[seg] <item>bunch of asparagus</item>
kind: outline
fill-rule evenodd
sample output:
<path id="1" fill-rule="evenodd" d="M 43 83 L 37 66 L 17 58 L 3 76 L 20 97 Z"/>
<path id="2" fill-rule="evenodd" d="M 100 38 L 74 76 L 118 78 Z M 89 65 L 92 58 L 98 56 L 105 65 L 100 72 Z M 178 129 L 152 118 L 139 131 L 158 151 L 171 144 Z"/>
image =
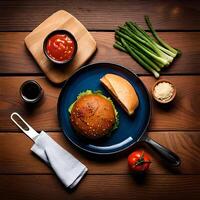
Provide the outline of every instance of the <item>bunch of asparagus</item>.
<path id="1" fill-rule="evenodd" d="M 148 34 L 141 28 L 135 23 L 131 21 L 125 23 L 122 27 L 120 26 L 115 32 L 115 36 L 116 40 L 114 45 L 113 46 L 118 49 L 129 54 L 131 56 L 140 64 L 147 70 L 153 73 L 153 75 L 157 78 L 159 78 L 161 69 L 171 64 L 175 58 L 177 56 L 181 54 L 180 50 L 173 48 L 161 39 L 157 34 L 152 25 L 148 16 L 145 16 L 145 20 L 151 32 L 153 37 L 152 37 Z"/>

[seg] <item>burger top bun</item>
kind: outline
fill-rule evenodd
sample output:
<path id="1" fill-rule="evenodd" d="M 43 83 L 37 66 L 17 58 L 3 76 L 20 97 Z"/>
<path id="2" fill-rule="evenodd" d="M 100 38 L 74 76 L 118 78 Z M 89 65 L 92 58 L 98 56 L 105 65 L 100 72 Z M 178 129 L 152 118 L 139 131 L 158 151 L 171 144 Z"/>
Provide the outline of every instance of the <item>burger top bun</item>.
<path id="1" fill-rule="evenodd" d="M 120 104 L 126 112 L 130 115 L 132 115 L 137 107 L 138 107 L 139 103 L 138 97 L 132 85 L 125 79 L 120 76 L 113 74 L 107 74 L 100 79 L 100 80 L 102 84 L 106 87 L 111 94 Z"/>
<path id="2" fill-rule="evenodd" d="M 111 102 L 111 101 L 102 95 L 96 94 L 85 94 L 77 99 L 71 111 L 71 123 L 74 128 L 78 134 L 87 138 L 92 139 L 98 139 L 107 135 L 111 132 L 116 122 L 116 117 L 114 107 Z"/>

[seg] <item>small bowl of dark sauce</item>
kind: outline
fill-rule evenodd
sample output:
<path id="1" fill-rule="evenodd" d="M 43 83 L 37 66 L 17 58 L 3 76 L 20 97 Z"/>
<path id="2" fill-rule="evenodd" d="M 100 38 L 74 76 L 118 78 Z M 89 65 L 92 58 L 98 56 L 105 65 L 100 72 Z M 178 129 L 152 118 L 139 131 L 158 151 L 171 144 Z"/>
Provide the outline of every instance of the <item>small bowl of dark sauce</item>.
<path id="1" fill-rule="evenodd" d="M 21 85 L 20 90 L 20 94 L 23 100 L 27 103 L 35 103 L 37 102 L 42 98 L 43 94 L 43 89 L 41 87 L 36 81 L 32 80 L 27 80 L 29 81 L 26 81 Z"/>

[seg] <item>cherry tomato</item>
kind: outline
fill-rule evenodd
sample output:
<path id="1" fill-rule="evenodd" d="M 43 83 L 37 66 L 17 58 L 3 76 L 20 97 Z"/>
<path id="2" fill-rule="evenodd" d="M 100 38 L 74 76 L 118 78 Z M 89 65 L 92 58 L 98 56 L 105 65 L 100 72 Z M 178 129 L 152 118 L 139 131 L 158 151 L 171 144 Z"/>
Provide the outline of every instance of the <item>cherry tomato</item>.
<path id="1" fill-rule="evenodd" d="M 151 161 L 148 155 L 149 154 L 147 154 L 142 150 L 139 150 L 135 151 L 128 156 L 128 162 L 129 168 L 133 171 L 139 172 L 143 172 L 149 169 L 149 167 L 151 163 Z"/>

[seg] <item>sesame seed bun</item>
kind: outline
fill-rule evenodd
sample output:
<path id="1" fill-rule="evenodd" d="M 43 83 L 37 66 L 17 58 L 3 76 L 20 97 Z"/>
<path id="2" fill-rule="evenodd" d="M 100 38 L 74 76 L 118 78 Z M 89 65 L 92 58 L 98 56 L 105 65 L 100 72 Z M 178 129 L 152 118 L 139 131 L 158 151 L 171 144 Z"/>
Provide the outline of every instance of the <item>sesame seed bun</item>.
<path id="1" fill-rule="evenodd" d="M 110 100 L 108 100 L 105 96 L 93 93 L 92 94 L 88 94 L 82 95 L 77 99 L 73 106 L 71 110 L 71 118 L 70 116 L 71 123 L 73 127 L 76 131 L 80 135 L 90 139 L 98 139 L 103 137 L 109 134 L 112 130 L 116 122 L 116 118 L 115 109 L 112 104 Z"/>
<path id="2" fill-rule="evenodd" d="M 100 80 L 102 84 L 106 87 L 111 94 L 119 103 L 126 112 L 130 115 L 132 115 L 137 107 L 138 107 L 139 103 L 138 97 L 132 85 L 125 79 L 120 76 L 113 74 L 107 74 L 100 79 Z"/>

